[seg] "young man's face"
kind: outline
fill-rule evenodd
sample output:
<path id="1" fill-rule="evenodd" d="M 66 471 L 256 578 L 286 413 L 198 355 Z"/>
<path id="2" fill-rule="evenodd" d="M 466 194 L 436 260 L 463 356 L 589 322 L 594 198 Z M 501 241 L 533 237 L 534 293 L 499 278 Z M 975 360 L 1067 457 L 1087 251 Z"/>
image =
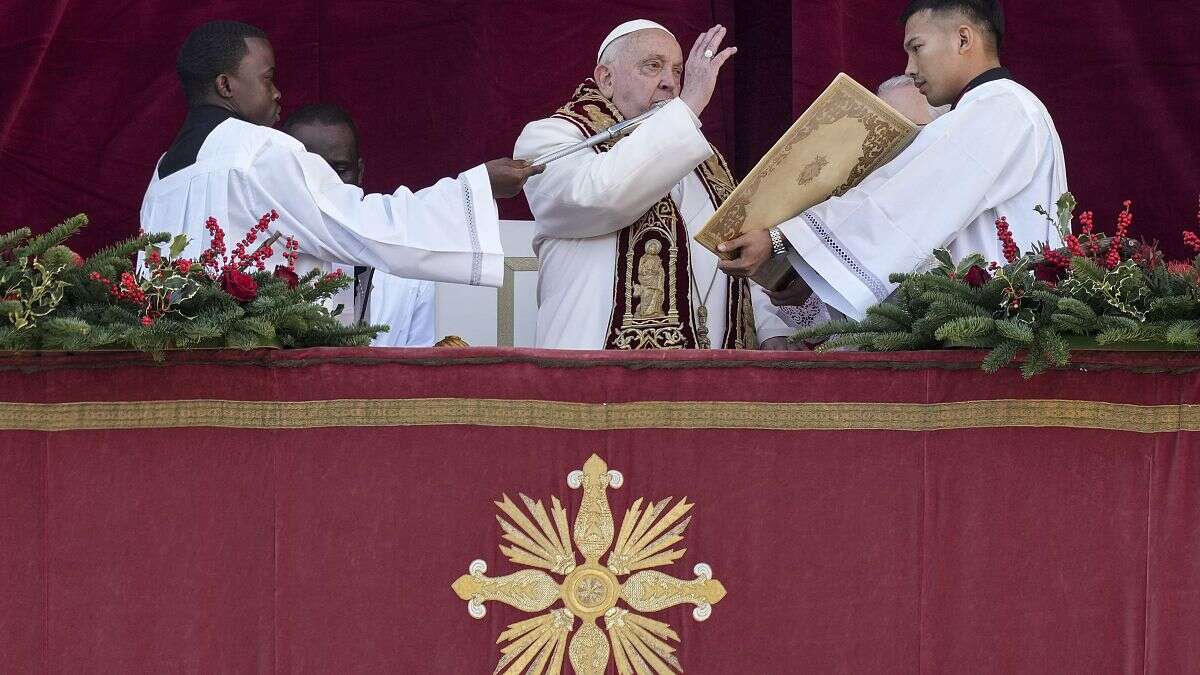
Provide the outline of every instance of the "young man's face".
<path id="1" fill-rule="evenodd" d="M 290 134 L 304 145 L 307 150 L 322 157 L 333 169 L 343 182 L 361 187 L 364 164 L 359 154 L 353 131 L 346 124 L 314 124 L 298 124 L 289 130 Z"/>
<path id="2" fill-rule="evenodd" d="M 917 87 L 931 105 L 936 107 L 953 103 L 968 82 L 963 80 L 964 61 L 959 30 L 962 23 L 954 13 L 936 14 L 929 9 L 910 16 L 905 26 L 904 47 L 908 57 L 906 74 L 913 78 Z"/>
<path id="3" fill-rule="evenodd" d="M 271 127 L 279 121 L 281 94 L 275 84 L 275 61 L 273 51 L 269 42 L 261 38 L 249 38 L 245 40 L 248 52 L 242 59 L 234 73 L 227 75 L 228 92 L 223 92 L 230 100 L 236 112 L 245 120 L 252 123 Z"/>

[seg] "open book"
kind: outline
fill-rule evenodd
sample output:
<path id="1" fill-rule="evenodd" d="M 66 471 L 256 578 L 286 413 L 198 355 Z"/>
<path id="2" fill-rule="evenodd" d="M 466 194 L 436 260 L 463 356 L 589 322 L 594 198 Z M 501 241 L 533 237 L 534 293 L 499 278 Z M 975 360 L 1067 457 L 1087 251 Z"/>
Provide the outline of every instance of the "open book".
<path id="1" fill-rule="evenodd" d="M 858 184 L 873 171 L 895 157 L 914 139 L 918 131 L 916 125 L 847 75 L 841 72 L 740 183 L 694 239 L 723 258 L 731 256 L 717 252 L 717 246 L 746 232 L 768 229 L 833 196 L 839 196 Z M 778 260 L 774 266 L 766 266 L 754 279 L 767 288 L 780 288 L 781 276 L 791 269 L 785 260 Z"/>

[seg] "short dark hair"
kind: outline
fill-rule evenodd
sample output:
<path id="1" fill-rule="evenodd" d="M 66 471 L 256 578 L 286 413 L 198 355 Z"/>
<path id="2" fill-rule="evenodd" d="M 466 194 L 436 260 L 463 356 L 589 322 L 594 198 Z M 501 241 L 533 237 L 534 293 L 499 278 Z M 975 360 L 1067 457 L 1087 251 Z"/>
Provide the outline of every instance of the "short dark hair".
<path id="1" fill-rule="evenodd" d="M 926 10 L 938 13 L 956 11 L 966 16 L 968 20 L 982 28 L 992 39 L 996 52 L 1000 52 L 1005 31 L 1005 20 L 1003 11 L 999 0 L 911 0 L 902 15 L 901 22 L 905 23 L 914 15 Z"/>
<path id="2" fill-rule="evenodd" d="M 248 52 L 245 40 L 251 38 L 266 38 L 266 34 L 259 28 L 242 22 L 217 20 L 206 23 L 194 29 L 187 37 L 178 55 L 176 69 L 184 92 L 190 105 L 194 105 L 203 101 L 216 77 L 223 73 L 232 73 Z"/>
<path id="3" fill-rule="evenodd" d="M 315 103 L 302 106 L 289 115 L 281 127 L 282 131 L 291 135 L 295 127 L 302 125 L 316 125 L 331 126 L 344 125 L 350 129 L 356 146 L 359 140 L 357 127 L 353 119 L 346 110 L 332 103 Z"/>

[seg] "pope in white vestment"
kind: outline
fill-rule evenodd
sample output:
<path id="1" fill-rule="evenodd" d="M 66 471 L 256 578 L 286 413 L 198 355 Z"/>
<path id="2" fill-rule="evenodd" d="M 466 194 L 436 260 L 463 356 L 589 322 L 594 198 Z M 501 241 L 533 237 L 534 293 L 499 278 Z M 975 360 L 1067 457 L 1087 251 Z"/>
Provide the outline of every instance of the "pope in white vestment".
<path id="1" fill-rule="evenodd" d="M 618 247 L 620 233 L 669 196 L 687 230 L 685 241 L 675 243 L 691 261 L 692 279 L 673 280 L 664 264 L 668 296 L 677 282 L 687 285 L 694 318 L 704 304 L 711 345 L 719 348 L 727 327 L 728 278 L 717 270 L 717 257 L 691 240 L 714 212 L 713 200 L 698 168 L 714 157 L 714 150 L 705 138 L 697 114 L 669 83 L 657 89 L 658 100 L 667 101 L 655 114 L 605 152 L 587 150 L 550 163 L 543 174 L 530 178 L 525 191 L 537 225 L 533 246 L 540 262 L 536 345 L 549 348 L 604 349 L 614 316 L 614 299 L 619 300 Z M 517 140 L 513 157 L 530 160 L 576 144 L 589 135 L 587 127 L 561 114 L 528 124 Z M 758 342 L 792 333 L 757 286 L 751 286 L 754 326 Z M 657 24 L 639 20 L 618 27 L 604 43 L 600 56 L 616 41 L 643 32 L 671 34 Z M 664 289 L 657 285 L 639 298 L 638 277 L 649 269 L 660 269 L 654 265 L 631 265 L 630 280 L 635 300 L 642 300 L 637 316 L 647 315 L 644 303 L 651 297 L 657 305 Z M 660 243 L 649 249 L 657 253 L 664 247 Z M 630 57 L 640 64 L 643 54 Z M 665 69 L 665 64 L 654 63 L 650 66 Z"/>

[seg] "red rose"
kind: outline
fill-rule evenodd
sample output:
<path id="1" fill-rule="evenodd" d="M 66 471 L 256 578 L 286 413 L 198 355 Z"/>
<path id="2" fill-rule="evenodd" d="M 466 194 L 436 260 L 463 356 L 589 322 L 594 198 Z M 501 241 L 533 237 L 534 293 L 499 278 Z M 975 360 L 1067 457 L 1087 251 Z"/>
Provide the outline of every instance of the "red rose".
<path id="1" fill-rule="evenodd" d="M 291 289 L 296 287 L 299 281 L 298 275 L 291 269 L 283 265 L 277 265 L 274 270 L 273 276 L 286 282 L 288 288 Z"/>
<path id="2" fill-rule="evenodd" d="M 977 265 L 973 265 L 964 276 L 964 279 L 970 286 L 978 288 L 986 284 L 992 280 L 992 276 L 985 270 Z"/>
<path id="3" fill-rule="evenodd" d="M 1054 265 L 1050 265 L 1043 263 L 1038 263 L 1034 268 L 1034 272 L 1035 278 L 1050 285 L 1054 285 L 1058 282 L 1065 270 Z"/>
<path id="4" fill-rule="evenodd" d="M 257 285 L 251 276 L 235 269 L 227 269 L 221 276 L 221 288 L 234 299 L 245 302 L 253 301 L 257 296 L 258 290 Z"/>

